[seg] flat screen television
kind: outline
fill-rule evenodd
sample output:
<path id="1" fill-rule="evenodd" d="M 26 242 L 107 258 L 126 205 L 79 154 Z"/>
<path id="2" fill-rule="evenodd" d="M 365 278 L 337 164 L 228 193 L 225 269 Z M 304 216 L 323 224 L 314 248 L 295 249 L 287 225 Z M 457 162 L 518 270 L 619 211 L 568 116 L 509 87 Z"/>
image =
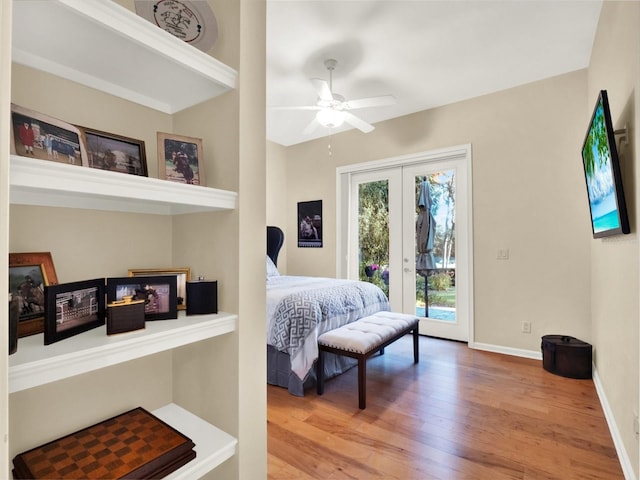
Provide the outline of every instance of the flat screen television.
<path id="1" fill-rule="evenodd" d="M 628 234 L 630 230 L 621 174 L 614 133 L 606 90 L 602 90 L 599 94 L 582 148 L 582 156 L 588 196 L 593 237 L 597 238 L 619 234 Z"/>

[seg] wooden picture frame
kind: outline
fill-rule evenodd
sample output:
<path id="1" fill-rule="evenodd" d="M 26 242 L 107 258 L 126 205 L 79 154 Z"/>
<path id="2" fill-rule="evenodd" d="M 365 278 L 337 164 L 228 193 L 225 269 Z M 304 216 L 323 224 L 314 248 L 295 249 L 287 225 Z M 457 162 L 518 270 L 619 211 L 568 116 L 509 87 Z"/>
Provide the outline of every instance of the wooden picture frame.
<path id="1" fill-rule="evenodd" d="M 202 143 L 202 139 L 161 132 L 157 132 L 158 172 L 158 177 L 165 180 L 188 184 L 201 185 L 205 185 L 204 162 Z"/>
<path id="2" fill-rule="evenodd" d="M 11 153 L 25 157 L 33 158 L 67 164 L 82 166 L 87 166 L 87 155 L 82 132 L 78 127 L 50 116 L 17 105 L 11 104 L 11 118 L 12 126 L 10 130 L 12 139 L 11 144 Z"/>
<path id="3" fill-rule="evenodd" d="M 148 176 L 147 163 L 144 141 L 127 137 L 90 128 L 81 127 L 87 153 L 88 167 L 139 176 Z"/>
<path id="4" fill-rule="evenodd" d="M 186 283 L 191 280 L 191 273 L 189 267 L 182 267 L 180 268 L 170 268 L 148 269 L 129 269 L 128 274 L 130 277 L 135 276 L 147 276 L 168 275 L 172 275 L 176 276 L 177 300 L 177 310 L 186 310 L 187 301 L 186 292 Z"/>
<path id="5" fill-rule="evenodd" d="M 104 278 L 46 286 L 45 290 L 46 303 L 45 314 L 44 345 L 48 345 L 103 325 L 105 321 L 105 297 L 104 293 L 105 283 Z"/>
<path id="6" fill-rule="evenodd" d="M 24 337 L 44 332 L 45 304 L 44 290 L 47 286 L 57 284 L 58 280 L 50 252 L 30 252 L 28 253 L 9 253 L 9 290 L 14 298 L 19 298 L 20 306 L 20 312 L 18 322 L 18 337 Z M 33 282 L 31 286 L 28 277 Z"/>
<path id="7" fill-rule="evenodd" d="M 138 278 L 132 276 L 107 278 L 106 289 L 107 303 L 111 303 L 115 301 L 123 300 L 125 296 L 132 296 L 134 300 L 145 299 L 145 321 L 173 319 L 177 319 L 177 280 L 175 275 L 155 275 L 153 276 L 142 276 Z"/>

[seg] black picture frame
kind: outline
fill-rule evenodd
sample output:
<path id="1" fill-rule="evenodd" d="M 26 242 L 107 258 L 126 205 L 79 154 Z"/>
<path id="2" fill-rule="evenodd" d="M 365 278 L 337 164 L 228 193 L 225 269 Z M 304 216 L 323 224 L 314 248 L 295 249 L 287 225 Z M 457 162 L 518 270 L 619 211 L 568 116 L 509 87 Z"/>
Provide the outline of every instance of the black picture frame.
<path id="1" fill-rule="evenodd" d="M 145 299 L 145 321 L 163 320 L 170 319 L 177 319 L 177 279 L 175 275 L 157 275 L 159 276 L 119 277 L 107 278 L 106 289 L 107 303 L 111 303 L 123 299 L 125 295 L 131 295 L 134 300 L 141 299 Z"/>
<path id="2" fill-rule="evenodd" d="M 116 134 L 85 127 L 82 127 L 87 155 L 88 167 L 127 174 L 148 177 L 146 153 L 144 141 Z"/>
<path id="3" fill-rule="evenodd" d="M 45 309 L 44 344 L 48 345 L 103 325 L 105 321 L 105 311 L 104 278 L 46 286 L 45 291 L 46 304 Z"/>
<path id="4" fill-rule="evenodd" d="M 298 248 L 322 248 L 323 244 L 322 229 L 322 200 L 298 202 L 298 216 L 297 220 L 298 230 Z"/>

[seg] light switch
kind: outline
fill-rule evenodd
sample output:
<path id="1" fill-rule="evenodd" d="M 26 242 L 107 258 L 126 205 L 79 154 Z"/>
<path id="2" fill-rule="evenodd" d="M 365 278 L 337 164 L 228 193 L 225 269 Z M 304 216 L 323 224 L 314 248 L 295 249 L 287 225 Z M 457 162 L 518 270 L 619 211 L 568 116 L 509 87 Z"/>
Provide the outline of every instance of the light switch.
<path id="1" fill-rule="evenodd" d="M 509 250 L 507 249 L 498 249 L 497 254 L 497 259 L 502 260 L 508 260 L 509 258 Z"/>

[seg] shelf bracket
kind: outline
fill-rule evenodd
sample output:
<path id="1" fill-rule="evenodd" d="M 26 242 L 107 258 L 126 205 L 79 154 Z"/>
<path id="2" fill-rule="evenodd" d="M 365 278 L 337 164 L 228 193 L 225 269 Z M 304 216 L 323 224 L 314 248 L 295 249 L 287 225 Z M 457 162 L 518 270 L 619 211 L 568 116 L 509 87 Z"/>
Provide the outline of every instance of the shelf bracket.
<path id="1" fill-rule="evenodd" d="M 628 131 L 627 124 L 625 124 L 624 127 L 625 128 L 614 130 L 614 136 L 619 136 L 618 141 L 619 139 L 618 150 L 620 150 L 621 149 L 623 145 L 628 147 L 628 138 L 627 133 Z"/>

